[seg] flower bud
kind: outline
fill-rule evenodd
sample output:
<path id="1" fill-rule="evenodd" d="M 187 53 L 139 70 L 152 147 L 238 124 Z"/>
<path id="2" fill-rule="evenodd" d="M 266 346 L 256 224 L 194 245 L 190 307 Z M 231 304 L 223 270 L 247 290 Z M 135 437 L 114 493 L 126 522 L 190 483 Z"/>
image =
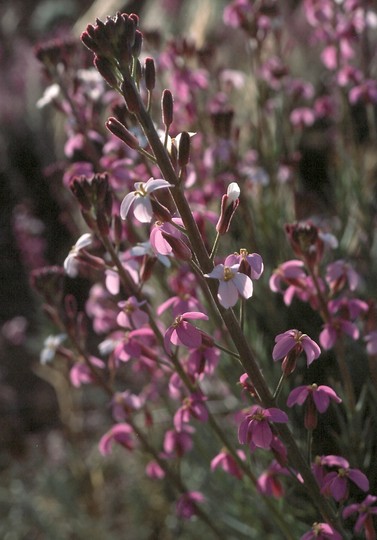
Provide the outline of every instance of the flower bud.
<path id="1" fill-rule="evenodd" d="M 187 261 L 192 259 L 192 254 L 191 250 L 184 241 L 164 231 L 161 231 L 162 236 L 171 247 L 174 254 L 176 258 L 183 261 Z"/>
<path id="2" fill-rule="evenodd" d="M 118 120 L 114 117 L 110 117 L 106 123 L 106 128 L 121 140 L 128 146 L 132 149 L 137 150 L 140 146 L 138 139 Z"/>
<path id="3" fill-rule="evenodd" d="M 187 132 L 182 132 L 180 137 L 178 151 L 178 163 L 181 168 L 185 167 L 188 164 L 190 156 L 190 150 L 191 138 L 189 133 Z"/>
<path id="4" fill-rule="evenodd" d="M 216 231 L 221 235 L 227 233 L 229 229 L 231 221 L 236 210 L 239 204 L 240 189 L 237 183 L 233 182 L 228 185 L 227 194 L 223 195 L 221 205 L 221 209 L 220 216 L 218 222 L 216 226 Z"/>
<path id="5" fill-rule="evenodd" d="M 143 38 L 142 33 L 138 30 L 136 30 L 135 34 L 134 43 L 132 47 L 132 56 L 137 59 L 140 55 L 142 47 Z"/>
<path id="6" fill-rule="evenodd" d="M 114 69 L 112 64 L 110 60 L 105 57 L 96 55 L 93 61 L 94 65 L 100 74 L 109 85 L 113 88 L 118 88 L 118 79 L 114 73 Z"/>
<path id="7" fill-rule="evenodd" d="M 318 420 L 318 416 L 317 411 L 312 395 L 312 393 L 309 393 L 308 397 L 305 404 L 305 411 L 304 424 L 306 429 L 309 430 L 314 430 L 317 426 Z"/>
<path id="8" fill-rule="evenodd" d="M 143 258 L 140 269 L 140 281 L 143 283 L 149 280 L 152 275 L 153 270 L 154 266 L 157 261 L 157 257 L 146 254 Z"/>
<path id="9" fill-rule="evenodd" d="M 169 222 L 173 219 L 172 218 L 170 211 L 161 203 L 154 197 L 150 197 L 150 201 L 152 206 L 153 213 L 157 220 L 157 221 L 162 222 Z"/>
<path id="10" fill-rule="evenodd" d="M 148 91 L 150 91 L 150 92 L 155 88 L 156 76 L 155 66 L 154 59 L 148 56 L 145 60 L 144 67 L 145 85 Z"/>
<path id="11" fill-rule="evenodd" d="M 170 90 L 165 89 L 163 92 L 162 97 L 161 105 L 162 109 L 162 120 L 167 129 L 168 128 L 169 128 L 173 121 L 173 98 L 172 94 Z"/>
<path id="12" fill-rule="evenodd" d="M 122 85 L 122 93 L 124 97 L 127 107 L 130 113 L 136 114 L 140 112 L 140 100 L 139 95 L 135 86 L 132 80 L 125 79 Z"/>

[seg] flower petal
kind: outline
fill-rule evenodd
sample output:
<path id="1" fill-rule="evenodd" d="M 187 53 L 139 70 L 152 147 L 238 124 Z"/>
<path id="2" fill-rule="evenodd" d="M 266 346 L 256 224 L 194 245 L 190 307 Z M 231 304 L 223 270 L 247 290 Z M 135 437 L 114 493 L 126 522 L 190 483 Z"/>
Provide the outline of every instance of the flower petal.
<path id="1" fill-rule="evenodd" d="M 132 204 L 135 200 L 136 199 L 135 194 L 135 192 L 131 192 L 125 196 L 121 204 L 120 209 L 120 215 L 123 220 L 125 220 L 126 219 L 130 208 Z"/>
<path id="2" fill-rule="evenodd" d="M 223 307 L 227 309 L 234 306 L 237 303 L 239 294 L 237 289 L 232 280 L 226 282 L 221 280 L 219 284 L 218 295 L 218 299 L 220 303 Z"/>
<path id="3" fill-rule="evenodd" d="M 251 297 L 253 293 L 253 283 L 251 279 L 246 275 L 241 273 L 238 273 L 234 275 L 233 280 L 232 280 L 237 289 L 239 293 L 243 298 L 247 299 Z"/>

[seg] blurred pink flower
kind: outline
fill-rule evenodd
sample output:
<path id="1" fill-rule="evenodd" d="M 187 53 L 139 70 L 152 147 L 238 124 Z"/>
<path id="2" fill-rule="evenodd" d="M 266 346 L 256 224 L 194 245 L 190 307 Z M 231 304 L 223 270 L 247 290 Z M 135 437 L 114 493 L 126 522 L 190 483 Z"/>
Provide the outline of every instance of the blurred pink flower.
<path id="1" fill-rule="evenodd" d="M 292 390 L 289 395 L 287 401 L 287 406 L 291 407 L 296 404 L 301 405 L 309 398 L 312 398 L 316 408 L 320 413 L 324 413 L 328 409 L 331 399 L 337 403 L 341 403 L 341 398 L 337 395 L 333 389 L 328 386 L 324 385 L 317 386 L 315 383 L 311 385 L 300 386 Z"/>
<path id="2" fill-rule="evenodd" d="M 293 354 L 296 358 L 304 351 L 307 358 L 307 366 L 309 366 L 314 360 L 318 358 L 321 352 L 319 346 L 310 337 L 295 329 L 292 329 L 280 334 L 275 337 L 275 345 L 272 354 L 274 362 L 285 357 L 289 354 Z"/>
<path id="3" fill-rule="evenodd" d="M 197 504 L 205 501 L 205 496 L 201 493 L 196 491 L 192 491 L 183 494 L 179 499 L 176 506 L 177 515 L 181 518 L 185 519 L 189 519 L 197 513 Z"/>
<path id="4" fill-rule="evenodd" d="M 112 447 L 113 440 L 127 449 L 132 450 L 134 446 L 132 435 L 133 431 L 130 425 L 126 423 L 122 423 L 114 425 L 100 440 L 99 447 L 100 453 L 105 456 L 111 453 Z"/>
<path id="5" fill-rule="evenodd" d="M 211 469 L 213 472 L 216 468 L 220 468 L 229 474 L 236 477 L 236 478 L 241 479 L 244 474 L 235 460 L 227 451 L 223 450 L 216 456 L 211 461 Z M 247 458 L 242 450 L 238 450 L 237 453 L 239 457 L 243 462 Z"/>
<path id="6" fill-rule="evenodd" d="M 354 533 L 360 533 L 363 527 L 365 531 L 365 536 L 368 540 L 372 540 L 377 537 L 373 521 L 373 515 L 377 515 L 377 506 L 371 506 L 377 502 L 377 497 L 372 495 L 368 495 L 361 503 L 357 503 L 349 505 L 345 507 L 342 513 L 343 518 L 348 518 L 352 514 L 356 512 L 359 514 L 354 527 Z"/>
<path id="7" fill-rule="evenodd" d="M 314 523 L 312 527 L 311 531 L 308 532 L 301 536 L 300 540 L 342 540 L 342 537 L 333 527 L 326 523 Z"/>
<path id="8" fill-rule="evenodd" d="M 338 318 L 332 318 L 329 322 L 324 325 L 319 337 L 320 342 L 322 347 L 326 350 L 331 349 L 335 344 L 337 340 L 342 334 L 346 334 L 350 336 L 353 340 L 357 340 L 359 337 L 359 330 L 355 324 L 350 321 L 344 319 Z"/>

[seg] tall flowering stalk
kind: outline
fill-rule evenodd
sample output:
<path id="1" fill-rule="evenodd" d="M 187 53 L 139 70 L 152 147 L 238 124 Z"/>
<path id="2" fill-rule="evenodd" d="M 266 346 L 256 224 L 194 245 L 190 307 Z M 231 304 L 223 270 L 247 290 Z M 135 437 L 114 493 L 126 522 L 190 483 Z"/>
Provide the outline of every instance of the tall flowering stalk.
<path id="1" fill-rule="evenodd" d="M 322 360 L 321 349 L 329 350 L 346 335 L 355 340 L 359 337 L 358 318 L 369 316 L 371 323 L 365 336 L 369 354 L 373 354 L 374 327 L 368 304 L 351 296 L 358 286 L 358 277 L 349 264 L 341 260 L 322 268 L 325 255 L 336 246 L 333 238 L 311 222 L 285 225 L 286 235 L 297 259 L 282 263 L 270 279 L 271 291 L 282 294 L 287 307 L 297 300 L 306 304 L 324 320 L 320 335 L 311 337 L 303 331 L 282 329 L 270 346 L 273 361 L 282 360 L 282 375 L 274 391 L 253 329 L 253 295 L 262 292 L 266 257 L 238 246 L 231 233 L 239 217 L 251 220 L 248 205 L 248 171 L 257 169 L 255 156 L 250 156 L 239 166 L 230 139 L 231 111 L 222 109 L 224 95 L 218 94 L 211 105 L 212 120 L 221 141 L 198 160 L 199 146 L 188 130 L 173 136 L 194 115 L 195 92 L 208 88 L 209 81 L 203 72 L 186 68 L 184 60 L 193 53 L 188 42 L 159 59 L 161 65 L 174 65 L 174 92 L 167 89 L 157 96 L 159 79 L 151 56 L 141 63 L 143 39 L 137 15 L 120 14 L 88 26 L 80 39 L 94 55 L 94 66 L 107 83 L 107 99 L 113 102 L 112 114 L 106 124 L 109 140 L 99 133 L 75 133 L 67 151 L 86 155 L 88 161 L 74 166 L 66 181 L 78 202 L 89 232 L 80 237 L 66 258 L 63 269 L 70 278 L 83 274 L 95 281 L 85 308 L 96 331 L 104 337 L 99 348 L 106 362 L 88 354 L 85 318 L 71 297 L 66 297 L 62 307 L 50 289 L 56 285 L 49 275 L 35 273 L 35 287 L 46 296 L 46 311 L 71 341 L 72 351 L 68 354 L 57 340 L 56 351 L 44 355 L 45 362 L 60 354 L 66 356 L 74 386 L 97 384 L 108 395 L 114 425 L 103 434 L 98 448 L 106 456 L 116 443 L 131 452 L 138 446 L 152 458 L 146 470 L 151 478 L 168 480 L 180 494 L 176 513 L 184 520 L 198 515 L 218 537 L 226 537 L 207 509 L 207 498 L 177 472 L 173 460 L 181 461 L 192 450 L 197 432 L 215 435 L 223 450 L 210 460 L 212 469 L 220 469 L 261 495 L 277 527 L 288 540 L 293 537 L 284 515 L 269 497 L 284 497 L 284 481 L 311 500 L 319 515 L 310 517 L 307 525 L 320 518 L 302 538 L 347 538 L 347 530 L 334 504 L 347 502 L 352 489 L 369 490 L 367 478 L 344 458 L 323 457 L 318 468 L 312 454 L 312 438 L 328 408 L 343 407 L 342 391 L 318 382 L 297 386 L 289 394 L 286 406 L 305 405 L 303 426 L 308 432 L 308 453 L 304 454 L 281 403 L 290 381 L 306 379 Z M 225 22 L 246 32 L 255 52 L 254 59 L 261 60 L 264 37 L 271 31 L 279 42 L 281 21 L 277 2 L 251 4 L 236 0 L 224 11 Z M 271 94 L 283 90 L 293 99 L 309 99 L 314 94 L 308 84 L 293 79 L 281 58 L 275 56 L 258 67 L 258 89 L 261 107 L 275 107 L 279 100 L 267 102 L 261 80 Z M 259 478 L 237 445 L 236 428 L 229 415 L 236 392 L 232 384 L 218 384 L 224 371 L 244 371 L 240 379 L 247 406 L 236 414 L 239 443 L 256 458 L 267 455 L 271 461 Z M 327 103 L 321 102 L 312 108 L 303 106 L 289 111 L 293 130 L 313 124 Z M 147 434 L 156 429 L 153 404 L 164 402 L 171 417 L 163 441 L 155 443 Z M 344 355 L 338 360 L 351 413 L 356 410 L 356 399 Z M 222 174 L 213 189 L 198 179 L 209 163 Z M 261 115 L 259 119 L 259 153 L 274 146 L 265 139 L 272 134 Z M 371 531 L 372 510 L 351 505 L 344 515 L 348 518 L 355 509 L 362 515 L 357 530 L 365 522 Z M 136 390 L 123 386 L 122 370 L 132 375 Z M 75 92 L 65 94 L 78 118 L 81 111 L 74 106 Z M 212 402 L 214 393 L 223 407 L 225 421 Z M 331 43 L 323 53 L 328 66 L 333 51 Z M 242 181 L 221 167 L 229 162 Z M 289 178 L 289 169 L 275 173 L 271 167 L 269 174 Z M 318 12 L 314 8 L 309 22 L 315 26 Z M 161 108 L 160 120 L 155 112 L 156 95 Z M 306 354 L 306 367 L 297 362 L 301 354 Z M 232 308 L 240 304 L 239 318 Z M 175 64 L 173 55 L 183 55 Z M 266 315 L 270 304 L 266 297 Z M 355 483 L 350 489 L 348 478 Z"/>

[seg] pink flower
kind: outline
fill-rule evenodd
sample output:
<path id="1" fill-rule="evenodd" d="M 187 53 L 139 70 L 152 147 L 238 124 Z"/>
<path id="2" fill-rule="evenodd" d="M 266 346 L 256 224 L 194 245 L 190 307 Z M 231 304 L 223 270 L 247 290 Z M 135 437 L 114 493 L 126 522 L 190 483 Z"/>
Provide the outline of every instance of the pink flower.
<path id="1" fill-rule="evenodd" d="M 301 405 L 305 402 L 307 398 L 313 397 L 312 398 L 317 410 L 321 413 L 324 413 L 330 405 L 330 399 L 340 404 L 342 400 L 331 387 L 323 385 L 318 386 L 314 384 L 306 386 L 300 386 L 292 390 L 289 395 L 287 401 L 287 406 L 291 407 L 296 404 Z"/>
<path id="2" fill-rule="evenodd" d="M 311 531 L 308 532 L 301 536 L 300 540 L 342 540 L 341 535 L 331 526 L 326 523 L 314 523 L 312 527 Z"/>
<path id="3" fill-rule="evenodd" d="M 202 332 L 186 320 L 195 319 L 208 320 L 208 316 L 200 312 L 187 312 L 177 316 L 173 324 L 167 330 L 164 337 L 164 343 L 166 351 L 170 354 L 171 352 L 171 342 L 175 345 L 184 345 L 190 348 L 196 348 L 200 346 L 202 342 Z"/>
<path id="4" fill-rule="evenodd" d="M 239 296 L 247 299 L 251 297 L 253 292 L 253 284 L 250 278 L 246 275 L 238 271 L 240 265 L 236 264 L 231 266 L 226 266 L 222 264 L 218 264 L 209 274 L 205 274 L 205 277 L 219 280 L 218 299 L 221 305 L 226 309 L 234 306 L 238 300 Z"/>
<path id="5" fill-rule="evenodd" d="M 356 290 L 360 280 L 360 278 L 356 271 L 348 263 L 343 260 L 339 260 L 332 263 L 327 266 L 326 275 L 326 280 L 330 287 L 333 292 L 337 292 L 341 289 L 347 284 L 350 290 L 352 291 Z"/>
<path id="6" fill-rule="evenodd" d="M 354 529 L 354 533 L 360 533 L 363 527 L 365 531 L 365 538 L 372 540 L 376 538 L 376 532 L 374 526 L 373 519 L 373 515 L 377 515 L 377 506 L 371 506 L 377 502 L 377 497 L 372 495 L 368 495 L 361 503 L 352 504 L 345 507 L 342 513 L 343 518 L 347 518 L 353 513 L 358 512 L 359 515 L 355 524 Z"/>
<path id="7" fill-rule="evenodd" d="M 279 476 L 287 476 L 290 474 L 288 470 L 275 461 L 273 461 L 266 471 L 259 476 L 257 483 L 257 487 L 258 491 L 268 496 L 271 496 L 275 498 L 281 498 L 284 494 L 284 488 L 280 480 Z"/>
<path id="8" fill-rule="evenodd" d="M 123 446 L 128 450 L 132 450 L 134 447 L 132 436 L 133 431 L 130 425 L 126 423 L 121 423 L 113 426 L 106 434 L 101 437 L 99 444 L 99 449 L 102 455 L 107 455 L 111 453 L 112 447 L 112 442 L 114 441 Z"/>
<path id="9" fill-rule="evenodd" d="M 211 471 L 213 471 L 217 468 L 222 468 L 226 472 L 231 475 L 237 477 L 235 478 L 242 479 L 243 473 L 234 458 L 224 450 L 221 452 L 211 460 Z M 238 450 L 237 453 L 241 460 L 245 461 L 246 457 L 242 450 Z"/>
<path id="10" fill-rule="evenodd" d="M 338 318 L 332 318 L 329 322 L 324 325 L 319 337 L 320 344 L 326 351 L 332 348 L 342 333 L 350 336 L 353 340 L 357 340 L 359 337 L 359 331 L 356 325 L 350 321 L 344 319 Z"/>
<path id="11" fill-rule="evenodd" d="M 146 474 L 149 478 L 156 479 L 161 479 L 165 477 L 165 472 L 161 467 L 158 462 L 153 460 L 148 463 L 145 470 Z"/>
<path id="12" fill-rule="evenodd" d="M 124 421 L 129 413 L 136 410 L 140 409 L 143 405 L 143 399 L 127 390 L 123 392 L 116 392 L 111 402 L 113 419 L 119 422 Z"/>
<path id="13" fill-rule="evenodd" d="M 194 428 L 188 425 L 183 427 L 180 431 L 170 430 L 166 432 L 164 439 L 164 450 L 169 457 L 176 457 L 181 458 L 185 454 L 191 450 L 193 446 L 192 435 Z"/>
<path id="14" fill-rule="evenodd" d="M 338 456 L 327 456 L 320 461 L 327 466 L 333 466 L 337 467 L 337 471 L 332 471 L 325 474 L 321 482 L 321 493 L 327 496 L 332 496 L 337 501 L 343 501 L 348 497 L 349 491 L 349 480 L 356 484 L 362 491 L 368 491 L 369 487 L 369 482 L 364 473 L 357 469 L 351 469 L 347 460 Z"/>
<path id="15" fill-rule="evenodd" d="M 73 386 L 77 388 L 84 384 L 89 384 L 95 382 L 95 376 L 93 372 L 90 368 L 86 363 L 82 363 L 76 362 L 70 370 L 69 377 L 71 382 Z M 105 364 L 101 359 L 91 356 L 89 360 L 93 367 L 99 369 L 105 369 Z"/>
<path id="16" fill-rule="evenodd" d="M 291 329 L 276 336 L 275 341 L 275 345 L 272 354 L 274 362 L 288 356 L 288 355 L 295 361 L 302 352 L 305 352 L 307 359 L 307 366 L 309 366 L 314 360 L 318 358 L 321 352 L 319 346 L 307 335 L 295 329 Z"/>
<path id="17" fill-rule="evenodd" d="M 292 390 L 289 395 L 287 401 L 287 406 L 291 407 L 296 404 L 301 405 L 306 401 L 305 416 L 305 427 L 310 430 L 315 429 L 317 425 L 317 412 L 324 413 L 329 406 L 331 399 L 337 403 L 342 401 L 337 395 L 334 390 L 329 387 L 324 385 L 318 386 L 314 384 L 306 386 L 300 386 Z"/>
<path id="18" fill-rule="evenodd" d="M 163 179 L 154 179 L 152 176 L 146 183 L 142 182 L 137 182 L 134 184 L 135 190 L 126 195 L 121 203 L 120 212 L 121 218 L 125 220 L 132 205 L 134 205 L 133 212 L 136 219 L 142 223 L 148 223 L 152 220 L 153 214 L 152 205 L 150 199 L 150 194 L 159 189 L 173 187 L 173 186 Z"/>
<path id="19" fill-rule="evenodd" d="M 197 504 L 205 501 L 205 496 L 201 493 L 196 491 L 192 491 L 183 494 L 177 502 L 176 510 L 179 517 L 185 519 L 189 519 L 197 513 Z"/>
<path id="20" fill-rule="evenodd" d="M 149 319 L 148 314 L 144 311 L 140 309 L 147 302 L 143 301 L 139 303 L 135 296 L 130 296 L 127 301 L 122 301 L 118 303 L 118 306 L 121 310 L 117 317 L 117 322 L 120 327 L 131 329 L 138 328 L 147 324 Z"/>
<path id="21" fill-rule="evenodd" d="M 238 271 L 245 274 L 252 279 L 258 280 L 263 272 L 264 267 L 262 258 L 259 254 L 255 253 L 249 254 L 246 249 L 242 248 L 239 253 L 232 254 L 226 258 L 224 262 L 225 266 L 232 266 L 239 263 L 239 267 Z"/>
<path id="22" fill-rule="evenodd" d="M 195 393 L 184 399 L 181 407 L 177 411 L 174 416 L 174 423 L 175 429 L 179 432 L 184 429 L 183 424 L 189 422 L 192 417 L 202 422 L 206 422 L 208 418 L 208 412 L 206 407 L 204 403 L 206 398 L 201 394 Z"/>
<path id="23" fill-rule="evenodd" d="M 270 449 L 273 438 L 273 434 L 270 426 L 270 422 L 284 423 L 288 422 L 288 417 L 286 413 L 277 408 L 264 409 L 258 405 L 254 405 L 239 426 L 238 436 L 240 444 L 249 444 L 252 451 L 257 447 L 266 449 Z"/>

